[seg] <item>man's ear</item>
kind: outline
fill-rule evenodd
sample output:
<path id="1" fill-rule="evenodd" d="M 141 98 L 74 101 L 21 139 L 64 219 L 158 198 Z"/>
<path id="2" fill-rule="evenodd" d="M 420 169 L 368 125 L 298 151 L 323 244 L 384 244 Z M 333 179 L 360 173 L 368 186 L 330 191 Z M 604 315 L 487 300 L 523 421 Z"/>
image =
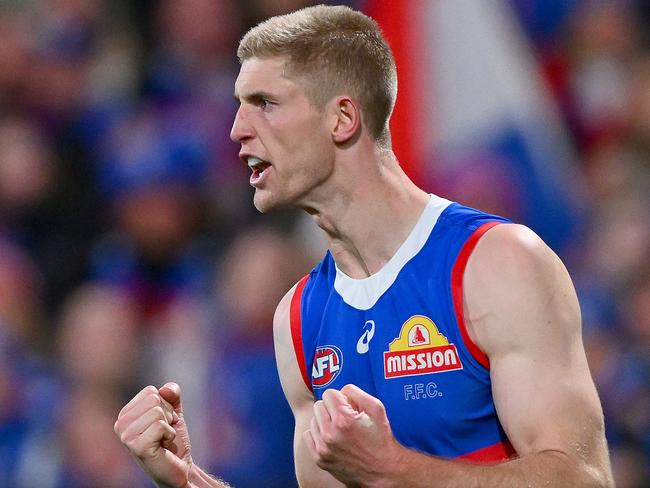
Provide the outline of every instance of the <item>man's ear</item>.
<path id="1" fill-rule="evenodd" d="M 332 137 L 335 143 L 344 144 L 352 139 L 361 129 L 361 111 L 357 102 L 348 96 L 342 96 L 334 98 L 331 108 L 333 112 L 335 122 L 332 131 Z"/>

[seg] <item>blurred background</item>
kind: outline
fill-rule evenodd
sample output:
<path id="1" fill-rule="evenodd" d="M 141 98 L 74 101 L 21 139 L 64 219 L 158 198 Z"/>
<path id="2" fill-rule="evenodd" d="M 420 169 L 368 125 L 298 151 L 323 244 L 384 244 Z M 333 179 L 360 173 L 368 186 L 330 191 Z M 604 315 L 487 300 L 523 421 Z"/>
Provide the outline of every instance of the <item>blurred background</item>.
<path id="1" fill-rule="evenodd" d="M 227 138 L 236 107 L 231 93 L 237 73 L 236 45 L 243 32 L 262 19 L 314 3 L 306 0 L 0 0 L 0 488 L 150 487 L 112 431 L 120 407 L 145 385 L 174 380 L 182 384 L 196 461 L 238 487 L 295 487 L 291 449 L 292 417 L 281 392 L 273 358 L 272 315 L 279 298 L 323 255 L 323 241 L 311 222 L 297 212 L 282 212 L 262 217 L 253 209 L 247 169 L 237 159 L 238 146 Z M 400 79 L 399 101 L 393 118 L 394 148 L 407 171 L 424 189 L 530 225 L 562 256 L 576 283 L 583 311 L 585 344 L 604 408 L 615 476 L 619 488 L 650 487 L 650 2 L 630 0 L 369 0 L 343 2 L 374 15 L 394 48 Z"/>

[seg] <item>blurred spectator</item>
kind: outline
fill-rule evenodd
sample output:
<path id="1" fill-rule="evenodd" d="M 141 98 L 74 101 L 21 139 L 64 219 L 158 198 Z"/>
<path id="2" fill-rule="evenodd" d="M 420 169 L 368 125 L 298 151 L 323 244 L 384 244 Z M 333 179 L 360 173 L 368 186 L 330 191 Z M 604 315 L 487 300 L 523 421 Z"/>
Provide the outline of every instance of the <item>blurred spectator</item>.
<path id="1" fill-rule="evenodd" d="M 55 488 L 80 488 L 92 486 L 110 487 L 145 486 L 145 479 L 134 464 L 112 430 L 115 412 L 119 410 L 132 392 L 137 389 L 142 380 L 137 369 L 142 340 L 139 309 L 134 299 L 119 289 L 105 285 L 88 283 L 71 293 L 61 312 L 57 344 L 65 385 L 65 408 L 60 410 L 58 420 L 60 427 L 58 442 L 62 444 L 63 454 L 58 467 L 58 480 Z"/>
<path id="2" fill-rule="evenodd" d="M 229 134 L 236 108 L 232 98 L 233 84 L 239 70 L 234 47 L 242 33 L 242 10 L 234 0 L 164 0 L 154 4 L 149 20 L 153 44 L 147 63 L 142 94 L 149 103 L 143 112 L 154 116 L 159 122 L 159 129 L 163 136 L 178 142 L 191 143 L 195 150 L 201 149 L 205 171 L 202 192 L 209 209 L 213 236 L 234 222 L 236 229 L 250 207 L 244 191 L 248 188 L 243 165 L 237 158 L 237 146 L 230 141 Z"/>
<path id="3" fill-rule="evenodd" d="M 219 352 L 213 358 L 208 412 L 221 412 L 209 418 L 208 427 L 211 437 L 208 466 L 238 487 L 296 487 L 292 459 L 293 420 L 288 405 L 283 396 L 275 364 L 272 335 L 273 315 L 277 304 L 284 294 L 308 269 L 306 249 L 300 242 L 271 228 L 255 228 L 242 233 L 224 255 L 217 285 L 218 303 L 223 307 L 217 322 L 219 327 L 216 345 Z"/>
<path id="4" fill-rule="evenodd" d="M 112 129 L 105 145 L 105 158 L 98 170 L 99 181 L 111 212 L 113 228 L 94 245 L 92 271 L 96 279 L 126 287 L 143 306 L 151 319 L 180 293 L 200 293 L 207 290 L 208 276 L 207 268 L 209 246 L 202 235 L 205 218 L 205 201 L 200 191 L 209 163 L 208 145 L 199 133 L 193 133 L 163 117 L 158 118 L 152 113 L 141 112 L 121 121 Z"/>
<path id="5" fill-rule="evenodd" d="M 0 483 L 4 486 L 31 486 L 20 482 L 28 473 L 28 461 L 33 453 L 45 451 L 49 439 L 53 438 L 55 431 L 55 421 L 60 384 L 56 371 L 49 368 L 41 327 L 44 316 L 41 299 L 40 276 L 33 262 L 20 249 L 1 238 L 0 244 Z M 47 468 L 45 464 L 42 470 L 36 469 L 45 479 Z"/>
<path id="6" fill-rule="evenodd" d="M 19 219 L 25 214 L 37 208 L 51 194 L 53 183 L 53 165 L 51 149 L 37 128 L 27 120 L 15 118 L 0 119 L 0 146 L 2 150 L 0 154 L 0 207 L 4 221 L 10 224 L 13 219 Z"/>
<path id="7" fill-rule="evenodd" d="M 580 143 L 589 145 L 620 134 L 625 123 L 626 105 L 631 84 L 631 69 L 641 50 L 638 18 L 635 14 L 632 2 L 598 2 L 586 1 L 575 10 L 569 20 L 570 24 L 568 53 L 570 65 L 570 72 L 568 80 L 572 96 L 577 135 Z"/>
<path id="8" fill-rule="evenodd" d="M 32 256 L 44 277 L 43 288 L 46 311 L 49 317 L 70 287 L 77 284 L 85 271 L 86 249 L 89 241 L 101 225 L 101 211 L 88 203 L 93 200 L 94 189 L 83 184 L 83 175 L 71 172 L 60 164 L 54 148 L 32 119 L 21 117 L 0 117 L 0 229 L 13 240 L 21 245 Z"/>
<path id="9" fill-rule="evenodd" d="M 137 378 L 134 374 L 137 365 L 141 325 L 136 302 L 133 298 L 118 289 L 103 285 L 87 284 L 71 293 L 63 308 L 60 320 L 58 341 L 61 365 L 69 383 L 78 388 L 96 389 L 121 392 L 129 391 L 137 386 Z"/>
<path id="10" fill-rule="evenodd" d="M 588 252 L 589 266 L 593 274 L 606 280 L 613 291 L 619 292 L 626 286 L 638 271 L 639 264 L 646 262 L 650 248 L 650 229 L 645 218 L 648 208 L 647 203 L 640 199 L 633 193 L 628 193 L 617 200 L 602 208 L 600 213 L 596 214 L 590 237 Z"/>
<path id="11" fill-rule="evenodd" d="M 121 408 L 121 398 L 113 396 L 111 390 L 87 388 L 78 388 L 68 392 L 64 408 L 61 413 L 61 435 L 60 442 L 63 455 L 58 481 L 52 488 L 77 488 L 100 487 L 105 488 L 146 487 L 151 483 L 138 468 L 114 434 L 113 427 L 115 412 Z"/>
<path id="12" fill-rule="evenodd" d="M 7 340 L 28 348 L 39 347 L 43 345 L 42 327 L 44 318 L 41 293 L 42 278 L 32 260 L 20 249 L 0 237 L 0 321 L 2 325 L 3 333 Z"/>
<path id="13" fill-rule="evenodd" d="M 23 81 L 26 77 L 29 69 L 27 31 L 24 19 L 14 13 L 0 10 L 0 45 L 0 64 L 3 68 L 0 72 L 0 109 L 14 108 L 19 105 Z"/>
<path id="14" fill-rule="evenodd" d="M 181 96 L 221 99 L 232 92 L 232 82 L 236 74 L 236 63 L 232 50 L 241 31 L 241 13 L 233 0 L 161 0 L 155 13 L 158 50 L 153 53 L 149 84 L 149 90 L 159 97 L 171 98 Z"/>
<path id="15" fill-rule="evenodd" d="M 55 129 L 82 110 L 85 100 L 90 64 L 95 47 L 98 20 L 101 13 L 99 1 L 45 0 L 34 4 L 34 8 L 27 13 L 30 26 L 30 45 L 33 61 L 30 65 L 30 73 L 24 80 L 29 105 L 35 110 L 41 120 Z"/>

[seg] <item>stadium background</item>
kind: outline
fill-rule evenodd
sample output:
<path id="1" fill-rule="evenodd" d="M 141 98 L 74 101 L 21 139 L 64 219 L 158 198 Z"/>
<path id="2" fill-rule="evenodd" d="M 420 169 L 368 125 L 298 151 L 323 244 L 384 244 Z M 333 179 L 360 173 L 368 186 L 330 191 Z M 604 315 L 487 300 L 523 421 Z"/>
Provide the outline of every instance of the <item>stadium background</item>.
<path id="1" fill-rule="evenodd" d="M 279 297 L 319 259 L 323 244 L 310 221 L 291 211 L 260 217 L 252 208 L 248 175 L 227 135 L 236 109 L 231 88 L 238 69 L 234 53 L 242 32 L 263 18 L 310 4 L 307 0 L 1 0 L 0 5 L 0 488 L 150 487 L 111 430 L 119 408 L 144 385 L 174 379 L 183 387 L 196 460 L 238 487 L 293 487 L 290 413 L 281 393 L 273 359 L 271 317 Z M 617 487 L 650 487 L 650 6 L 646 0 L 442 0 L 438 2 L 371 0 L 347 3 L 375 14 L 383 25 L 397 55 L 401 91 L 394 123 L 396 151 L 411 175 L 428 190 L 530 224 L 562 255 L 575 281 L 583 308 L 585 344 L 603 404 Z M 475 77 L 467 67 L 484 66 Z"/>

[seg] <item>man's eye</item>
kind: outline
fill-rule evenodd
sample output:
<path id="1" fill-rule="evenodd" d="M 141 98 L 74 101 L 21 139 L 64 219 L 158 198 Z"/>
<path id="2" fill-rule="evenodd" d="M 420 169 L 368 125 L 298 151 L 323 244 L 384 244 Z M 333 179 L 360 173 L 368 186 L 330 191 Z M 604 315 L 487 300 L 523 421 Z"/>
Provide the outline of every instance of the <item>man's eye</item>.
<path id="1" fill-rule="evenodd" d="M 259 99 L 258 104 L 259 108 L 263 110 L 267 110 L 268 109 L 273 105 L 275 105 L 270 100 L 266 99 Z"/>

